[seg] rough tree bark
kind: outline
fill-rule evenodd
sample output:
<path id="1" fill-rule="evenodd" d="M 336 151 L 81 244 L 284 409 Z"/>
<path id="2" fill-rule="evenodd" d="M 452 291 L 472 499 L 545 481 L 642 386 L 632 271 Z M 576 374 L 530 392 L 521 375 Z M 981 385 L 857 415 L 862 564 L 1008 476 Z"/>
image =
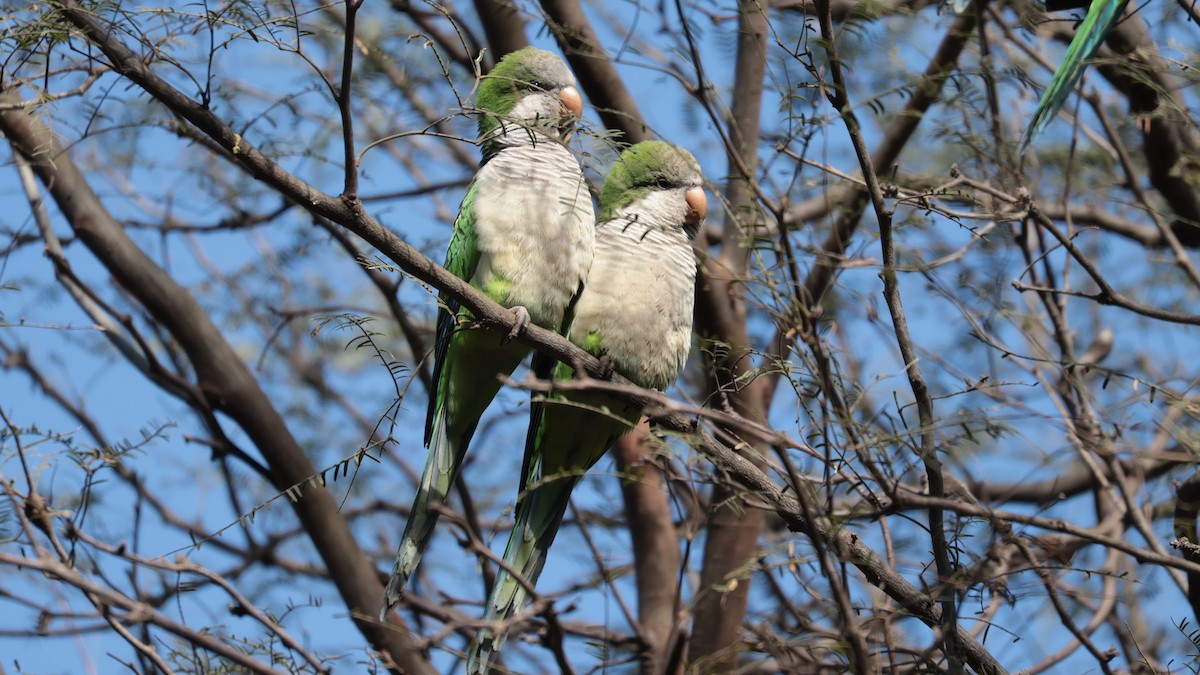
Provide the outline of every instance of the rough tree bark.
<path id="1" fill-rule="evenodd" d="M 756 178 L 760 121 L 769 26 L 766 7 L 755 0 L 742 0 L 738 5 L 737 73 L 728 123 L 728 135 L 731 140 L 726 196 L 728 209 L 720 255 L 702 267 L 698 286 L 697 329 L 702 339 L 720 344 L 723 356 L 709 364 L 712 379 L 708 397 L 716 406 L 727 405 L 744 418 L 765 422 L 768 380 L 756 377 L 746 380 L 753 368 L 744 291 L 738 284 L 749 275 L 750 250 L 739 243 L 748 240 L 744 233 L 760 226 L 763 220 L 752 185 Z M 755 494 L 719 482 L 713 489 L 688 660 L 706 672 L 728 672 L 737 668 L 738 642 L 747 605 L 758 540 L 766 519 Z M 761 469 L 762 464 L 753 445 L 741 446 Z"/>

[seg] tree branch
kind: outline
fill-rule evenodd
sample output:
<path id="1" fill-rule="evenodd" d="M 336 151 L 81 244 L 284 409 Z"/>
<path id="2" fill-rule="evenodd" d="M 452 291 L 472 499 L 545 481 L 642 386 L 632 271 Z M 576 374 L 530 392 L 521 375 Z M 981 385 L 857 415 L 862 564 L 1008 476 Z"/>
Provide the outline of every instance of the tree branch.
<path id="1" fill-rule="evenodd" d="M 586 93 L 607 129 L 618 130 L 624 135 L 619 139 L 622 143 L 634 144 L 648 139 L 648 132 L 636 103 L 621 79 L 577 0 L 542 0 L 541 5 L 546 14 L 549 26 Z"/>

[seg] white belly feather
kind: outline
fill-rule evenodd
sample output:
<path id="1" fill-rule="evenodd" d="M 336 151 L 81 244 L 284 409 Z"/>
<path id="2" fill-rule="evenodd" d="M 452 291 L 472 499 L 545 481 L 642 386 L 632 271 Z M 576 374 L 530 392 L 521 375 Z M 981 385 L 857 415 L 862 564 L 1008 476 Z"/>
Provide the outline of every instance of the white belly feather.
<path id="1" fill-rule="evenodd" d="M 551 330 L 558 330 L 566 307 L 588 273 L 594 254 L 594 215 L 591 198 L 578 163 L 566 148 L 556 143 L 548 143 L 505 149 L 483 166 L 477 175 L 477 192 L 475 200 L 477 245 L 481 256 L 472 283 L 483 288 L 497 278 L 507 283 L 507 297 L 500 300 L 508 306 L 524 305 L 534 323 Z"/>
<path id="2" fill-rule="evenodd" d="M 596 257 L 589 276 L 587 288 L 579 302 L 570 337 L 577 344 L 582 344 L 591 332 L 601 336 L 601 346 L 618 371 L 640 386 L 663 389 L 669 386 L 686 360 L 690 347 L 694 297 L 695 261 L 689 241 L 680 228 L 660 227 L 655 222 L 682 222 L 682 214 L 671 214 L 657 202 L 667 201 L 653 196 L 630 207 L 628 211 L 641 217 L 639 222 L 623 214 L 596 227 Z"/>

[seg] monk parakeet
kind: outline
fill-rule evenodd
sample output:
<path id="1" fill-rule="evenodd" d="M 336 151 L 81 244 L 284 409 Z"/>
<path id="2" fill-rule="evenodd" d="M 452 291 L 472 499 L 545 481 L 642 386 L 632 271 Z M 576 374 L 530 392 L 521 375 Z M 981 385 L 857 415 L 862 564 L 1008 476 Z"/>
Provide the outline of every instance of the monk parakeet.
<path id="1" fill-rule="evenodd" d="M 1062 107 L 1084 71 L 1087 61 L 1092 58 L 1123 14 L 1129 0 L 1092 0 L 1085 16 L 1067 50 L 1064 58 L 1041 97 L 1029 126 L 1022 140 L 1023 149 L 1039 134 Z"/>
<path id="2" fill-rule="evenodd" d="M 454 225 L 444 267 L 500 304 L 513 309 L 521 325 L 530 322 L 566 334 L 570 313 L 593 261 L 595 213 L 579 162 L 562 143 L 583 106 L 571 73 L 559 56 L 530 46 L 507 55 L 481 81 L 476 99 L 482 154 L 481 165 L 467 191 Z M 439 298 L 447 311 L 439 313 L 433 368 L 434 391 L 430 393 L 425 435 L 428 457 L 387 588 L 381 620 L 396 606 L 429 540 L 439 514 L 433 507 L 445 502 L 481 416 L 500 388 L 498 375 L 511 373 L 530 350 L 501 334 L 473 327 L 471 313 L 444 292 Z"/>
<path id="3" fill-rule="evenodd" d="M 601 217 L 597 225 L 595 259 L 576 310 L 568 338 L 591 354 L 608 359 L 616 371 L 641 387 L 659 389 L 669 387 L 686 361 L 690 345 L 696 265 L 691 243 L 707 210 L 698 164 L 689 153 L 667 142 L 642 142 L 624 151 L 608 174 L 601 195 Z M 610 394 L 595 392 L 554 393 L 535 405 L 526 444 L 525 465 L 514 524 L 503 559 L 533 585 L 537 580 L 566 509 L 574 486 L 617 438 L 638 424 L 641 408 Z M 503 569 L 498 574 L 487 605 L 486 620 L 494 623 L 510 619 L 528 603 L 525 588 Z M 506 633 L 483 627 L 472 645 L 468 673 L 487 673 Z M 554 373 L 555 380 L 570 380 L 573 368 L 559 363 Z"/>

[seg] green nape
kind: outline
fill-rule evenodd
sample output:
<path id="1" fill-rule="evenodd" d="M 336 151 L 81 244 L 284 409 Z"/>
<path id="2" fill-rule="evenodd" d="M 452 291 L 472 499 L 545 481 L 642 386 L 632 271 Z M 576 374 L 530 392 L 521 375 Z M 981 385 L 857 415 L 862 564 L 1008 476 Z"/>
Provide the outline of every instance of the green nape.
<path id="1" fill-rule="evenodd" d="M 534 47 L 526 47 L 505 55 L 489 73 L 482 78 L 476 98 L 476 107 L 487 114 L 480 116 L 479 123 L 480 138 L 486 138 L 500 123 L 500 119 L 512 111 L 523 92 L 544 88 L 546 84 L 539 81 L 539 77 L 530 67 L 544 51 Z"/>
<path id="2" fill-rule="evenodd" d="M 623 151 L 608 173 L 600 196 L 600 220 L 612 219 L 620 208 L 632 203 L 653 189 L 668 189 L 684 186 L 687 175 L 699 172 L 698 164 L 690 154 L 673 144 L 663 141 L 643 141 Z"/>

